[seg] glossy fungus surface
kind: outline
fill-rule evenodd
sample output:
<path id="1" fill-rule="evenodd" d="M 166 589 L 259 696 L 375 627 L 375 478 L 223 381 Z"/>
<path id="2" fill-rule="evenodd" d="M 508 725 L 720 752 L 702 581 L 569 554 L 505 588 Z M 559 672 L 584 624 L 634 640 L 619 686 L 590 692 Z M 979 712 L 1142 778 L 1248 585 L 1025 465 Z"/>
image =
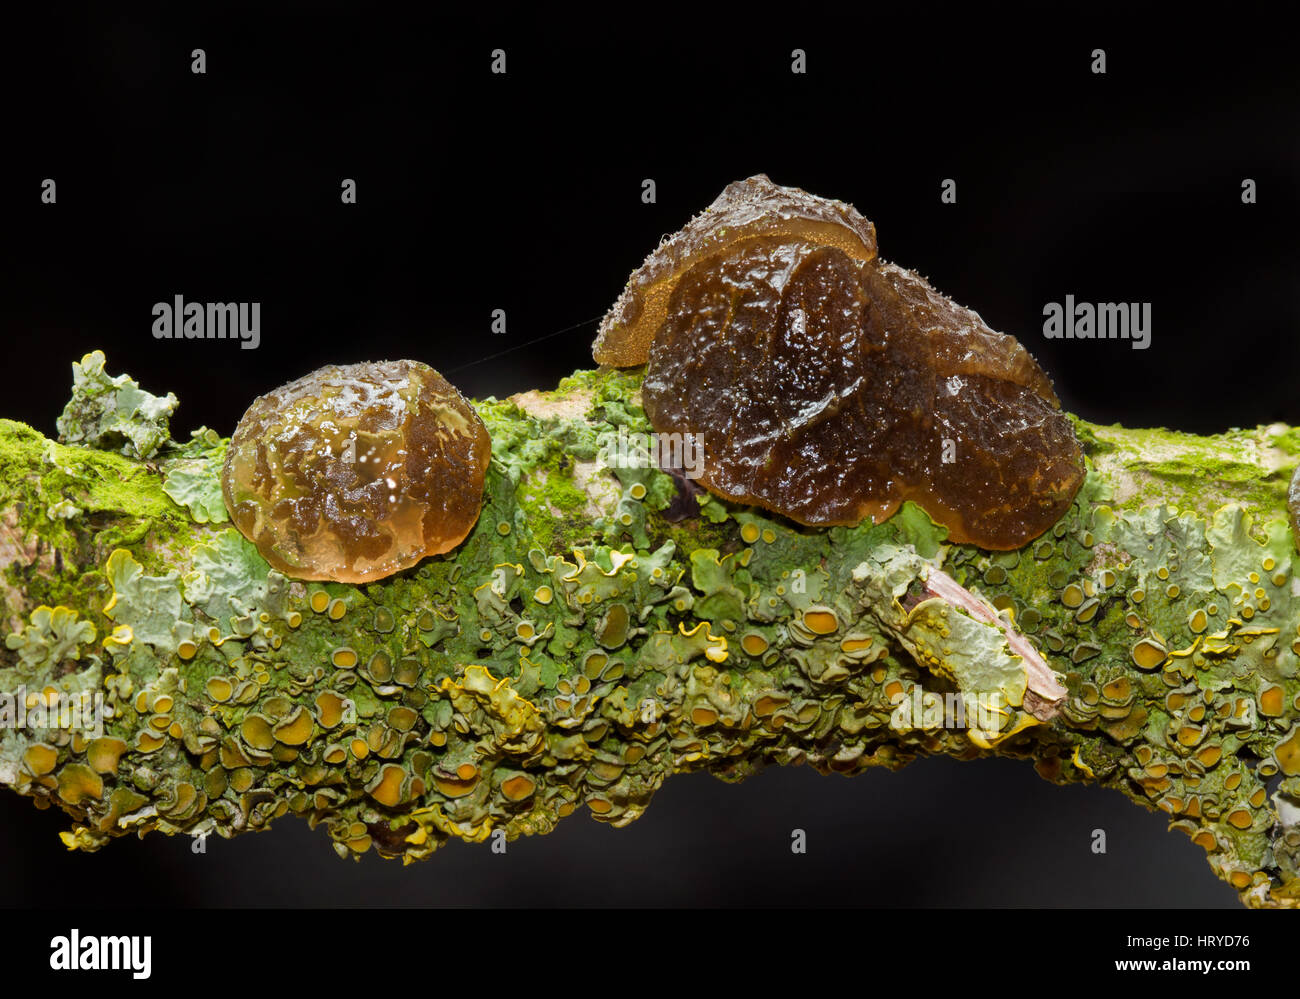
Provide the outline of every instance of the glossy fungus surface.
<path id="1" fill-rule="evenodd" d="M 657 432 L 697 435 L 704 449 L 703 485 L 727 499 L 768 508 L 809 526 L 852 525 L 869 518 L 879 523 L 910 498 L 949 529 L 949 539 L 999 550 L 1019 547 L 1051 526 L 1067 510 L 1085 474 L 1080 447 L 1044 372 L 1015 339 L 989 329 L 975 312 L 952 303 L 913 272 L 880 261 L 847 237 L 824 241 L 817 232 L 753 234 L 762 227 L 752 222 L 748 228 L 711 228 L 711 250 L 674 276 L 663 319 L 650 339 L 642 401 Z M 822 201 L 759 177 L 727 189 L 757 185 L 769 210 L 788 198 L 790 216 Z M 851 231 L 875 236 L 864 219 Z M 629 290 L 646 284 L 634 275 Z M 723 206 L 737 199 L 724 191 Z"/>
<path id="2" fill-rule="evenodd" d="M 426 556 L 448 552 L 462 541 L 478 519 L 491 442 L 480 417 L 458 391 L 427 364 L 404 360 L 324 367 L 253 401 L 231 439 L 222 477 L 223 496 L 234 523 L 274 567 L 294 578 L 358 583 L 376 580 L 411 566 Z"/>
<path id="3" fill-rule="evenodd" d="M 775 185 L 763 174 L 729 184 L 711 206 L 691 220 L 686 227 L 664 240 L 631 276 L 625 290 L 603 319 L 592 351 L 597 364 L 628 368 L 646 363 L 653 338 L 667 317 L 671 295 L 679 280 L 697 263 L 732 249 L 748 240 L 765 238 L 802 239 L 821 245 L 837 247 L 855 261 L 868 262 L 877 258 L 875 227 L 849 204 L 811 195 L 799 189 Z"/>

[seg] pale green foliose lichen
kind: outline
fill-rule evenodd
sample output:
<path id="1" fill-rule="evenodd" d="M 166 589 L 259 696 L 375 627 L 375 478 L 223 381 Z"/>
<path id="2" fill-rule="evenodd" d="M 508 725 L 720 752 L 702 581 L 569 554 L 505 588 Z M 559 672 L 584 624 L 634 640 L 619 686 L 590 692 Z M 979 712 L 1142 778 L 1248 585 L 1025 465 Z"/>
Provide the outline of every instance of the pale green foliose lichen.
<path id="1" fill-rule="evenodd" d="M 170 440 L 169 421 L 178 404 L 177 396 L 169 392 L 165 397 L 155 396 L 141 389 L 135 380 L 126 375 L 110 376 L 105 372 L 105 355 L 96 349 L 73 364 L 73 395 L 56 422 L 61 442 L 117 451 L 132 458 L 149 459 Z"/>
<path id="2" fill-rule="evenodd" d="M 220 524 L 230 520 L 221 489 L 221 474 L 225 451 L 225 442 L 215 432 L 205 427 L 194 431 L 190 443 L 171 449 L 168 454 L 162 490 L 178 504 L 187 508 L 195 522 Z"/>
<path id="3" fill-rule="evenodd" d="M 81 658 L 81 647 L 94 641 L 97 632 L 90 622 L 78 619 L 76 612 L 64 607 L 53 608 L 42 605 L 31 612 L 30 620 L 20 631 L 9 634 L 5 640 L 5 648 L 17 652 L 20 664 L 32 673 Z"/>
<path id="4" fill-rule="evenodd" d="M 1282 455 L 1242 484 L 1227 473 L 1177 485 L 1184 510 L 1151 500 L 1161 470 L 1114 454 L 1141 446 L 1112 427 L 1080 431 L 1099 456 L 1071 510 L 1054 528 L 1019 551 L 996 553 L 946 543 L 944 531 L 910 503 L 883 525 L 812 530 L 699 493 L 689 520 L 665 519 L 681 498 L 673 478 L 652 467 L 609 467 L 617 436 L 647 431 L 636 373 L 580 372 L 553 391 L 476 404 L 494 442 L 480 521 L 461 547 L 373 585 L 302 584 L 275 571 L 200 499 L 218 474 L 224 442 L 208 439 L 151 467 L 103 452 L 52 445 L 25 426 L 0 422 L 0 462 L 15 542 L 3 553 L 6 642 L 0 683 L 102 693 L 106 711 L 102 735 L 30 726 L 0 731 L 0 781 L 69 813 L 68 846 L 90 850 L 133 831 L 233 836 L 293 814 L 325 827 L 338 852 L 420 859 L 451 837 L 474 841 L 547 832 L 579 807 L 618 826 L 636 819 L 669 774 L 702 769 L 735 781 L 774 761 L 847 774 L 939 753 L 966 759 L 997 754 L 1029 759 L 1047 780 L 1098 782 L 1160 811 L 1205 849 L 1212 868 L 1254 905 L 1293 905 L 1300 896 L 1300 635 L 1291 539 L 1279 503 L 1244 508 L 1233 496 L 1270 497 L 1295 455 L 1271 429 L 1233 432 L 1242 453 L 1263 444 Z M 1010 647 L 1013 633 L 1036 647 L 1068 694 L 1050 717 L 1026 711 L 1026 664 Z M 941 712 L 899 713 L 904 705 L 996 692 L 1008 710 L 978 727 L 950 727 Z M 980 622 L 924 585 L 931 566 L 998 613 Z M 1200 440 L 1159 430 L 1162 464 L 1198 461 Z M 52 521 L 43 511 L 63 495 L 85 513 Z M 103 461 L 115 462 L 112 492 L 103 482 Z"/>

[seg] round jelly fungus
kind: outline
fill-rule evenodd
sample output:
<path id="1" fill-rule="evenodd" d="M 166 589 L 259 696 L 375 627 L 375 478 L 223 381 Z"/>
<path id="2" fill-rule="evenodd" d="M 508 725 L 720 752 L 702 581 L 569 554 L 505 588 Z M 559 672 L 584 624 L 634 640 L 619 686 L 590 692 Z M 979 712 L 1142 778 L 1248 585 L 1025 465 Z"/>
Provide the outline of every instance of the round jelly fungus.
<path id="1" fill-rule="evenodd" d="M 378 580 L 459 545 L 478 518 L 491 443 L 483 421 L 460 393 L 427 364 L 404 360 L 325 367 L 254 400 L 232 436 L 222 476 L 223 495 L 234 524 L 273 567 L 294 578 L 358 583 Z"/>
<path id="2" fill-rule="evenodd" d="M 693 435 L 704 450 L 701 484 L 725 499 L 763 507 L 810 526 L 853 525 L 867 519 L 880 523 L 910 498 L 948 529 L 950 540 L 995 549 L 1016 549 L 1046 530 L 1066 512 L 1085 475 L 1081 449 L 1046 375 L 1016 339 L 989 329 L 976 313 L 952 303 L 915 273 L 876 259 L 873 228 L 854 211 L 758 177 L 732 186 L 683 233 L 709 219 L 709 254 L 685 252 L 700 240 L 679 234 L 663 245 L 679 247 L 662 320 L 650 338 L 642 399 L 655 431 Z M 597 354 L 637 364 L 644 330 L 620 324 L 596 346 Z M 767 228 L 751 216 L 738 225 L 714 225 L 751 188 L 763 192 L 752 204 L 777 214 L 779 224 Z M 820 228 L 803 228 L 786 220 L 810 214 L 809 204 L 839 206 L 837 239 L 823 239 L 831 209 L 822 209 Z M 625 293 L 657 285 L 637 272 Z M 642 269 L 664 275 L 669 265 L 652 257 Z M 634 313 L 621 298 L 610 315 Z M 845 230 L 872 237 L 854 243 Z"/>

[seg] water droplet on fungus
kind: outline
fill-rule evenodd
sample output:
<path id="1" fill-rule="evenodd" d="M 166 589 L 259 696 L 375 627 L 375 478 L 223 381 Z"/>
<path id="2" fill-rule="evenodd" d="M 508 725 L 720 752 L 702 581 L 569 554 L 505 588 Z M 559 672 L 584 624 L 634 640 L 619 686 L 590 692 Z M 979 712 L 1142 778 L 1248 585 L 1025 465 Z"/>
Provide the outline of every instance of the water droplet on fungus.
<path id="1" fill-rule="evenodd" d="M 325 367 L 253 401 L 231 439 L 223 474 L 223 494 L 233 522 L 275 568 L 294 578 L 358 583 L 377 580 L 458 546 L 477 521 L 491 443 L 481 419 L 460 393 L 428 365 L 406 360 Z"/>
<path id="2" fill-rule="evenodd" d="M 623 366 L 648 363 L 643 389 L 645 411 L 657 432 L 696 434 L 704 449 L 703 485 L 725 499 L 764 507 L 811 526 L 881 522 L 909 498 L 949 529 L 950 540 L 997 549 L 1017 548 L 1046 530 L 1065 513 L 1084 476 L 1081 450 L 1046 376 L 1016 339 L 990 330 L 976 313 L 953 304 L 913 272 L 876 260 L 873 227 L 847 206 L 776 185 L 761 176 L 729 186 L 715 204 L 650 256 L 607 317 L 593 351 L 598 362 Z M 955 441 L 958 461 L 943 461 L 943 441 Z"/>
<path id="3" fill-rule="evenodd" d="M 856 261 L 867 262 L 876 259 L 875 227 L 848 204 L 811 195 L 799 189 L 775 185 L 763 174 L 729 184 L 710 207 L 690 221 L 682 230 L 664 240 L 630 277 L 627 286 L 602 321 L 593 349 L 593 358 L 600 364 L 621 368 L 646 364 L 652 340 L 667 317 L 671 295 L 679 280 L 696 264 L 749 240 L 767 237 L 789 240 L 802 240 L 837 248 Z"/>

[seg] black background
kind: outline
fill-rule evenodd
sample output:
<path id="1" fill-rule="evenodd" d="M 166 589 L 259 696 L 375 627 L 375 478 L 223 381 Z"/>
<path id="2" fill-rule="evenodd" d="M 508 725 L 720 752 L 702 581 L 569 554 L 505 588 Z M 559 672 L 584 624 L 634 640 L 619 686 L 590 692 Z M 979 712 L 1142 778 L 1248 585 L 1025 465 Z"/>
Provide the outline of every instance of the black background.
<path id="1" fill-rule="evenodd" d="M 547 386 L 589 360 L 595 324 L 641 258 L 734 180 L 756 173 L 854 204 L 877 225 L 882 256 L 918 271 L 996 328 L 1019 336 L 1053 378 L 1064 406 L 1091 420 L 1205 431 L 1300 418 L 1298 371 L 1296 60 L 1282 29 L 1235 10 L 1232 24 L 1106 16 L 1008 14 L 999 22 L 924 9 L 908 15 L 809 9 L 807 16 L 648 7 L 615 21 L 566 14 L 490 17 L 478 22 L 313 4 L 270 12 L 158 18 L 97 12 L 8 25 L 0 317 L 7 368 L 0 412 L 51 434 L 71 383 L 70 363 L 97 346 L 148 390 L 180 396 L 173 436 L 207 424 L 227 435 L 253 397 L 326 363 L 409 356 L 431 363 L 473 398 Z M 412 868 L 368 856 L 358 865 L 335 860 L 326 836 L 294 821 L 192 855 L 188 840 L 118 841 L 95 856 L 66 855 L 55 834 L 67 821 L 8 794 L 0 799 L 0 857 L 23 859 L 8 872 L 7 904 L 52 904 L 71 883 L 140 885 L 111 904 L 440 904 L 1235 905 L 1235 893 L 1211 876 L 1200 849 L 1118 795 L 1093 788 L 1052 788 L 1019 763 L 933 761 L 843 782 L 802 769 L 772 770 L 736 788 L 699 774 L 671 779 L 642 820 L 620 831 L 574 816 L 550 836 L 512 843 L 506 856 L 459 844 Z M 1154 339 L 1145 352 L 1120 341 L 1044 341 L 1042 306 L 1069 293 L 1082 300 L 1151 302 Z M 150 332 L 153 302 L 261 301 L 261 348 L 242 351 L 235 341 L 155 341 Z M 808 830 L 809 855 L 790 855 L 792 828 Z M 508 74 L 489 73 L 491 49 L 506 49 Z M 358 204 L 340 203 L 341 179 L 357 180 Z M 940 204 L 942 179 L 957 180 L 957 205 Z M 807 75 L 789 72 L 793 48 L 807 50 Z M 57 180 L 57 205 L 39 203 L 45 177 Z M 1242 179 L 1258 182 L 1258 204 L 1241 204 Z M 207 75 L 190 73 L 193 48 L 206 50 Z M 506 336 L 488 328 L 495 308 L 508 311 Z M 1095 828 L 1108 831 L 1108 854 L 1090 852 Z M 641 203 L 642 179 L 655 179 L 658 203 Z M 1090 72 L 1095 47 L 1106 49 L 1107 74 Z"/>

